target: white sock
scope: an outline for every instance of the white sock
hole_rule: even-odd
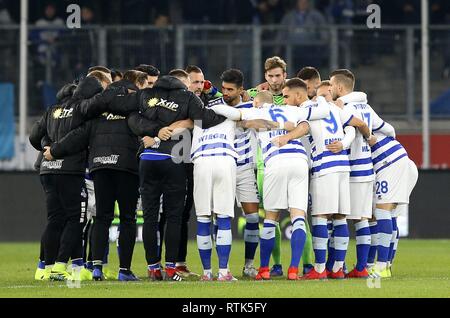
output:
[[[322,273],[325,269],[325,263],[321,264],[316,263],[314,266],[315,271],[318,273]]]
[[[343,266],[344,262],[342,261],[335,261],[335,263],[334,263],[332,271],[335,273],[339,271],[342,267],[343,269]]]
[[[223,276],[227,276],[228,274],[228,268],[224,268],[226,269],[219,269],[219,273]]]
[[[381,271],[385,269],[386,269],[387,265],[387,262],[378,262],[377,260],[376,267],[377,271]]]
[[[253,266],[254,262],[254,260],[252,259],[245,259],[245,267],[248,268]]]

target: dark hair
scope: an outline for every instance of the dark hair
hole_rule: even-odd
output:
[[[320,81],[320,74],[318,70],[314,67],[308,66],[303,68],[297,73],[297,77],[303,80],[319,79]]]
[[[243,86],[244,78],[243,74],[240,70],[236,69],[230,69],[225,71],[224,71],[220,77],[223,82],[232,83],[236,85],[237,87],[241,87]]]
[[[349,88],[353,90],[355,82],[355,77],[354,75],[350,70],[346,69],[340,69],[333,71],[330,75],[330,79],[335,76],[338,81],[339,82],[343,84]]]
[[[143,85],[147,79],[147,74],[143,72],[134,70],[128,70],[130,71],[126,71],[123,77],[123,79],[133,83],[136,85]]]
[[[159,76],[160,74],[160,73],[159,69],[152,65],[142,64],[140,64],[134,68],[134,70],[143,72],[147,74],[149,76]]]
[[[172,69],[168,74],[168,75],[173,76],[179,78],[188,78],[189,76],[187,72],[181,69]]]
[[[287,80],[284,85],[283,87],[286,87],[290,89],[295,88],[300,88],[306,90],[307,90],[307,85],[302,79],[298,78],[292,78],[288,80]]]
[[[201,69],[198,66],[194,65],[188,65],[185,69],[185,70],[188,74],[193,72],[198,73],[203,73]]]
[[[111,72],[111,76],[114,81],[114,78],[118,76],[118,77],[123,78],[123,76],[124,76],[122,72],[118,70],[112,69]]]
[[[104,66],[93,66],[88,69],[88,74],[94,71],[100,71],[106,73],[111,74],[111,70],[108,68]]]

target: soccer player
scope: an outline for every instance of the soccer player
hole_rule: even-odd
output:
[[[84,178],[85,166],[85,152],[59,160],[52,160],[48,156],[50,143],[59,141],[69,132],[83,123],[86,119],[98,116],[110,100],[115,97],[117,93],[116,89],[107,90],[103,93],[99,94],[110,80],[102,73],[94,71],[78,85],[70,99],[62,105],[56,105],[48,110],[41,119],[33,128],[30,137],[31,144],[37,149],[41,151],[45,148],[44,157],[42,161],[40,170],[42,183],[47,197],[48,223],[46,229],[46,238],[44,244],[46,277],[57,280],[64,280],[70,278],[70,274],[66,270],[66,265],[69,259],[72,258],[72,267],[83,267],[82,250],[82,227],[85,222],[86,194]],[[44,137],[49,141],[44,145],[40,144]]]
[[[150,278],[162,276],[158,252],[158,220],[161,194],[163,197],[163,205],[167,222],[165,240],[166,279],[178,281],[182,278],[177,274],[175,266],[177,261],[180,241],[182,217],[184,209],[184,202],[186,195],[186,173],[183,159],[184,155],[173,150],[179,141],[172,139],[173,129],[169,126],[177,121],[186,119],[197,120],[202,120],[202,128],[208,128],[217,125],[226,119],[222,116],[217,115],[211,110],[205,109],[200,99],[187,89],[190,84],[189,76],[184,70],[178,69],[170,72],[168,76],[161,77],[153,87],[144,89],[134,96],[117,100],[130,105],[124,108],[135,110],[139,109],[143,116],[150,120],[153,126],[146,131],[144,136],[158,136],[159,140],[152,149],[146,149],[140,153],[139,169],[141,194],[144,211],[144,221],[143,238]]]
[[[243,269],[243,276],[254,278],[258,274],[253,262],[259,240],[259,217],[258,210],[259,200],[253,163],[253,151],[252,140],[253,138],[251,130],[237,127],[235,134],[234,148],[238,155],[236,173],[236,195],[238,206],[242,207],[246,220],[246,224],[244,232],[245,250],[245,261]],[[243,82],[243,74],[238,70],[232,69],[224,72],[221,77],[222,81],[222,91],[223,97],[210,102],[209,106],[220,104],[224,104],[239,109],[245,109],[254,107],[250,101],[246,103],[242,101]]]
[[[242,110],[242,119],[246,120],[259,118],[264,119],[271,119],[280,123],[279,129],[274,131],[258,131],[258,141],[261,145],[265,167],[264,175],[265,179],[263,200],[266,211],[266,215],[260,241],[261,264],[256,280],[270,279],[269,260],[275,241],[275,227],[278,222],[280,209],[289,209],[291,216],[291,221],[293,229],[291,240],[291,262],[288,272],[288,280],[298,280],[298,267],[306,238],[305,220],[308,197],[308,167],[306,153],[302,144],[299,140],[292,140],[279,147],[274,144],[272,140],[278,136],[288,133],[284,128],[285,122],[297,122],[310,119],[317,111],[319,118],[325,118],[329,112],[329,107],[325,100],[321,97],[320,104],[309,107],[283,106],[270,105],[266,107]],[[303,93],[306,101],[306,85],[301,79],[292,79],[286,82],[285,87]]]
[[[366,267],[371,241],[369,222],[372,216],[373,185],[375,177],[373,169],[370,146],[367,141],[370,135],[364,136],[357,130],[355,139],[350,148],[350,190],[351,212],[347,219],[353,219],[355,224],[357,246],[356,244],[357,263],[355,267],[348,275],[350,277],[367,277],[368,273]],[[355,83],[355,77],[353,73],[346,69],[340,69],[332,72],[330,76],[331,90],[333,100],[343,97],[353,92]],[[343,107],[352,112],[355,117],[365,121],[370,130],[381,126],[383,122],[380,118],[367,103],[354,102],[348,103]]]
[[[317,94],[318,87],[319,87],[321,83],[321,79],[319,71],[314,67],[310,66],[308,66],[303,68],[297,73],[297,77],[303,80],[304,80],[307,85],[307,90],[309,99],[313,99]]]
[[[417,168],[413,161],[409,159],[408,155],[405,149],[395,138],[395,130],[391,125],[386,122],[382,122],[380,126],[373,129],[374,138],[369,140],[376,179],[374,195],[375,207],[374,215],[376,224],[376,233],[378,234],[377,251],[377,261],[376,266],[372,268],[369,265],[369,272],[372,276],[385,278],[391,276],[391,267],[398,243],[399,234],[397,224],[398,211],[402,209],[402,206],[407,206],[409,202],[409,197],[418,179],[418,173]],[[344,102],[358,102],[367,103],[366,97],[350,96],[350,94],[340,99]]]
[[[152,65],[143,64],[139,64],[141,65],[135,67],[134,70],[143,72],[147,74],[147,86],[148,88],[152,88],[158,79],[160,75],[160,73],[159,69]]]
[[[103,267],[103,261],[108,244],[109,230],[114,213],[114,206],[116,199],[120,208],[120,228],[119,241],[120,251],[119,255],[120,265],[118,277],[118,281],[135,281],[139,279],[131,272],[131,263],[136,237],[136,209],[138,198],[138,166],[135,158],[138,148],[138,140],[129,128],[126,117],[106,112],[98,118],[88,122],[68,134],[60,142],[53,145],[50,150],[54,158],[61,158],[89,148],[89,169],[93,176],[96,199],[96,218],[93,228],[93,280],[104,280]],[[140,89],[147,87],[147,73],[132,70],[125,73],[123,80],[113,83],[112,87],[121,87],[125,90],[136,92]]]
[[[349,239],[346,217],[350,212],[349,163],[347,150],[355,136],[354,128],[349,125],[363,129],[366,135],[371,135],[366,124],[357,119],[348,111],[343,111],[333,104],[329,102],[330,110],[328,116],[321,120],[314,120],[309,122],[309,138],[312,160],[310,191],[312,204],[311,211],[313,218],[313,242],[316,259],[314,268],[301,279],[324,279],[328,277],[333,278],[344,278],[343,267]],[[328,238],[327,221],[332,216],[336,244],[339,248],[334,250],[334,263],[331,272],[327,276],[326,265],[326,255]],[[287,103],[304,103],[309,100],[290,87],[284,87],[283,92]],[[283,136],[277,137],[282,146],[289,140],[301,137],[304,132],[297,127],[295,130]]]
[[[264,66],[266,83],[263,83],[254,88],[248,90],[250,97],[254,98],[259,91],[267,90],[273,94],[273,104],[278,105],[283,105],[284,101],[282,91],[283,85],[285,84],[287,76],[286,62],[282,58],[275,56],[270,58],[266,59]],[[281,230],[278,224],[275,229],[276,237],[276,241],[272,256],[273,256],[274,264],[271,270],[271,276],[282,276],[283,274],[281,263]],[[306,229],[307,237],[302,258],[304,270],[305,273],[309,271],[312,267],[312,239],[308,224],[306,220]],[[257,147],[256,159],[257,171],[257,178],[258,190],[261,199],[263,196],[264,164],[260,147]],[[261,201],[259,207],[263,207]]]
[[[218,98],[223,96],[216,88],[212,86],[210,81],[206,81],[204,75],[202,71],[198,66],[193,65],[189,65],[184,69],[189,75],[191,83],[188,89],[199,97],[203,102],[206,106],[212,99]]]

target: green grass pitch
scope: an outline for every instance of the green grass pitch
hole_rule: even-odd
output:
[[[39,243],[0,243],[0,297],[131,297],[135,298],[146,297],[173,297],[186,298],[195,297],[218,298],[323,297],[450,297],[450,240],[401,240],[393,269],[393,278],[381,280],[379,288],[369,288],[369,286],[377,287],[363,279],[349,279],[341,281],[287,281],[285,277],[263,282],[241,279],[244,249],[244,243],[240,241],[233,242],[230,268],[239,281],[235,282],[204,282],[194,281],[172,282],[151,282],[145,279],[146,269],[142,243],[136,244],[133,262],[133,270],[143,281],[124,283],[116,281],[92,282],[81,282],[81,288],[68,288],[64,282],[47,282],[33,281],[39,248]],[[191,269],[200,274],[201,266],[195,241],[191,241],[189,245],[188,264]],[[286,272],[289,264],[290,254],[289,241],[283,241],[282,250],[282,261]],[[355,263],[355,242],[351,241],[346,261],[349,268]],[[118,268],[116,246],[111,245],[110,264],[111,268]],[[213,252],[213,269],[217,272],[217,260]],[[259,262],[257,254],[256,265]]]

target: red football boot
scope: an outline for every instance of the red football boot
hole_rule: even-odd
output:
[[[313,267],[310,272],[302,276],[300,279],[305,280],[320,280],[327,279],[327,274],[325,269],[323,272],[319,273]]]
[[[342,268],[340,268],[339,271],[335,272],[331,272],[330,276],[328,277],[331,279],[345,279],[345,274]]]
[[[298,271],[298,267],[289,267],[288,272],[288,274],[287,279],[290,280],[299,280]]]
[[[260,267],[258,273],[255,278],[255,280],[270,280],[270,271],[269,267]]]
[[[369,274],[366,268],[365,267],[362,271],[358,271],[355,266],[355,268],[349,273],[348,272],[347,278],[368,278]]]

